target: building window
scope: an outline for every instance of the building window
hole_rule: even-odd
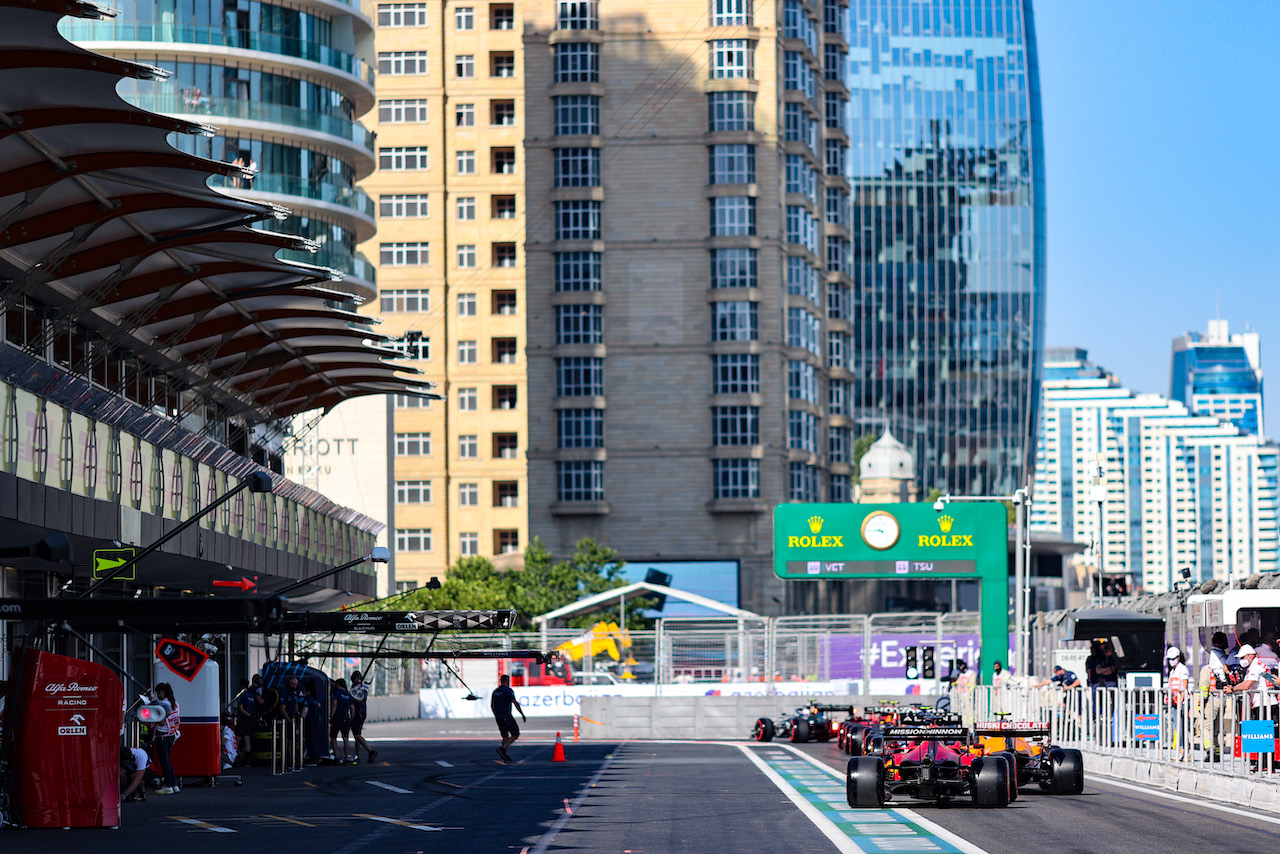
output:
[[[757,283],[757,250],[752,248],[727,248],[711,250],[711,279],[713,288],[742,288],[755,287]]]
[[[411,504],[432,503],[432,486],[430,480],[411,480],[401,481],[397,480],[395,484],[395,500],[397,504]]]
[[[429,264],[429,242],[406,242],[404,243],[380,243],[380,261],[383,266],[406,266],[425,265]]]
[[[502,242],[491,244],[492,260],[492,266],[499,268],[513,268],[517,266],[517,251],[515,242]]]
[[[557,477],[557,500],[562,502],[585,501],[604,501],[603,478],[603,461],[589,461],[564,461],[556,463]]]
[[[513,481],[494,481],[492,485],[493,491],[493,507],[498,508],[515,508],[519,506],[518,482]]]
[[[455,123],[457,127],[464,128],[474,127],[475,121],[475,113],[474,104],[468,103],[460,103],[455,105]]]
[[[733,354],[718,354],[713,357],[713,394],[739,394],[756,393],[760,392],[759,371],[759,356],[755,354]]]
[[[589,147],[560,148],[553,150],[555,186],[601,186],[600,149]]]
[[[492,292],[491,309],[492,314],[497,315],[514,316],[517,311],[517,300],[516,291],[507,289],[497,290]]]
[[[518,390],[517,386],[511,385],[496,385],[492,387],[492,408],[495,410],[513,410],[517,408],[518,402]]]
[[[573,200],[555,203],[556,227],[556,240],[601,240],[601,202],[592,200]]]
[[[455,29],[463,31],[474,29],[474,11],[473,7],[455,7]]]
[[[393,194],[379,196],[379,216],[386,218],[426,218],[429,214],[429,196],[425,194]]]
[[[396,529],[395,546],[397,552],[424,552],[432,550],[432,529]]]
[[[851,414],[850,405],[849,385],[847,381],[831,379],[828,383],[828,414],[848,416]]]
[[[509,52],[490,52],[490,76],[497,78],[514,78],[516,73],[515,53]]]
[[[819,399],[818,390],[818,372],[815,366],[806,362],[798,360],[789,360],[788,365],[788,396],[792,399],[804,401],[817,405]]]
[[[379,52],[378,57],[378,70],[379,74],[396,76],[401,75],[418,75],[428,73],[428,56],[427,51],[394,51],[392,52]]]
[[[477,302],[475,293],[464,292],[457,295],[457,315],[460,317],[474,317],[477,313]]]
[[[604,411],[597,409],[557,409],[557,446],[561,448],[591,448],[604,446],[603,421]]]
[[[557,396],[564,397],[591,396],[600,396],[604,395],[603,378],[603,359],[596,357],[566,357],[556,359]]]
[[[456,218],[460,221],[471,221],[476,219],[476,201],[474,197],[456,197]]]
[[[516,174],[516,150],[512,147],[493,147],[491,151],[491,170],[493,174]]]
[[[801,450],[811,453],[817,453],[819,428],[817,416],[807,412],[792,411],[788,412],[789,420],[789,446],[794,449]]]
[[[458,364],[475,364],[477,361],[477,342],[473,340],[464,340],[458,342],[457,348],[458,360]]]
[[[849,427],[830,427],[828,431],[828,451],[829,461],[833,463],[851,463],[851,435]]]
[[[384,170],[403,171],[418,171],[428,169],[428,149],[425,145],[414,147],[395,147],[379,149],[379,168]]]
[[[429,409],[431,402],[429,398],[413,395],[397,394],[393,396],[394,407],[397,409]]]
[[[817,29],[814,20],[810,18],[800,0],[786,0],[784,7],[784,15],[783,38],[803,41],[812,53],[817,53]]]
[[[755,146],[746,144],[722,144],[709,146],[709,171],[711,184],[730,184],[751,183],[755,182]]]
[[[462,79],[474,78],[475,74],[475,70],[474,55],[455,55],[455,73],[457,78]]]
[[[379,27],[418,27],[427,26],[427,3],[392,3],[392,4],[378,4],[377,20]]]
[[[713,0],[712,13],[712,26],[731,26],[750,25],[752,21],[752,7],[751,0]]]
[[[429,291],[425,289],[388,289],[380,291],[380,312],[387,313],[424,312],[429,311]]]
[[[727,445],[753,445],[759,443],[759,407],[749,406],[722,406],[712,408],[713,426],[713,444],[718,446]]]
[[[850,215],[849,202],[849,195],[841,187],[827,187],[826,192],[825,217],[827,222],[848,227]]]
[[[825,80],[841,80],[843,73],[845,54],[837,44],[826,44],[823,51],[824,57],[823,68]]]
[[[790,467],[790,500],[811,503],[821,501],[821,490],[819,470],[815,467],[801,462],[791,462]]]
[[[582,291],[599,291],[602,287],[602,254],[597,252],[564,252],[555,254],[555,283],[557,292]]]
[[[745,301],[727,301],[712,303],[713,341],[743,341],[756,340],[758,336],[758,307],[755,302]]]
[[[558,5],[557,25],[559,29],[579,30],[598,29],[598,0],[559,0]]]
[[[491,217],[495,219],[514,219],[517,215],[517,207],[516,196],[512,195],[495,195],[491,197]]]
[[[787,308],[787,340],[788,346],[802,348],[816,355],[820,355],[820,345],[821,323],[817,316],[803,308]]]
[[[495,529],[493,533],[494,539],[494,554],[513,554],[519,552],[519,535],[517,530],[505,529]]]
[[[504,337],[491,339],[492,355],[492,360],[494,364],[515,364],[517,360],[517,339]]]
[[[747,131],[754,130],[754,112],[755,94],[747,92],[714,92],[708,94],[708,129],[712,132],[737,131]]]
[[[553,97],[554,121],[554,131],[556,135],[594,135],[599,134],[600,97],[592,95],[573,95]]]
[[[407,432],[395,434],[394,448],[396,456],[429,456],[431,452],[431,432]]]
[[[420,331],[411,330],[405,333],[404,337],[387,342],[386,346],[399,352],[406,358],[424,361],[430,359],[430,338],[423,335]]]
[[[803,142],[816,156],[817,150],[818,121],[810,115],[803,104],[793,102],[789,102],[784,105],[784,138],[788,141]]]
[[[784,69],[783,82],[786,89],[800,92],[810,99],[814,98],[816,83],[816,76],[813,70],[808,64],[803,54],[795,51],[786,51],[784,55]]]
[[[478,506],[479,487],[477,483],[459,483],[459,506]]]
[[[753,42],[743,39],[732,39],[730,40],[712,40],[711,45],[711,78],[716,79],[753,79]]]
[[[837,332],[829,332],[828,337],[828,367],[849,367],[847,362],[849,351],[849,337],[847,333]]]
[[[848,146],[839,140],[831,139],[825,141],[825,171],[827,175],[840,176],[845,174],[848,150]]]
[[[475,173],[475,150],[459,150],[456,154],[456,170],[459,175]]]
[[[457,246],[457,268],[472,268],[476,267],[476,249],[475,245],[461,244]]]
[[[759,461],[755,459],[713,459],[714,498],[722,499],[758,498],[760,494],[759,485]]]
[[[513,4],[490,4],[490,23],[489,25],[491,30],[513,30],[515,17]]]
[[[459,554],[465,556],[473,556],[478,555],[478,534],[470,532],[459,533]]]
[[[459,388],[455,396],[458,406],[458,411],[476,411],[478,408],[478,397],[476,388],[471,387],[469,388]]]
[[[844,125],[844,114],[845,102],[840,92],[825,92],[824,97],[825,124],[828,128],[841,129]]]
[[[711,199],[711,236],[750,236],[756,234],[756,201],[754,197],[740,196],[725,196]]]
[[[494,459],[519,459],[518,437],[516,433],[494,433],[492,437],[493,443],[492,451]]]
[[[836,503],[845,503],[852,501],[851,484],[851,476],[842,474],[832,474],[829,478],[829,501]]]
[[[817,305],[819,298],[819,287],[820,275],[818,270],[807,262],[804,258],[797,256],[788,256],[787,261],[787,292],[791,294],[804,297]]]
[[[384,123],[424,123],[428,121],[428,114],[427,99],[390,99],[379,101],[378,121]]]
[[[787,193],[802,194],[815,203],[817,202],[817,187],[819,183],[818,173],[803,155],[795,154],[787,154],[785,160],[785,189]]]
[[[786,207],[786,238],[788,242],[805,247],[810,253],[817,254],[818,246],[819,221],[804,207],[796,205]]]
[[[554,45],[554,83],[581,82],[599,82],[599,44],[587,42],[568,42]]]
[[[556,344],[603,344],[603,306],[587,304],[585,305],[555,305]]]
[[[465,434],[458,437],[458,456],[462,459],[473,459],[478,458],[478,436],[473,434]]]
[[[514,100],[491,100],[490,105],[490,122],[492,126],[514,126],[516,122],[516,109]]]

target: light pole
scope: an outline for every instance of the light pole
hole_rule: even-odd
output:
[[[1105,505],[1106,489],[1105,480],[1104,455],[1098,454],[1096,470],[1091,489],[1091,499],[1097,504],[1098,512],[1098,532],[1096,562],[1096,583],[1090,583],[1090,604],[1094,606],[1101,605],[1104,572],[1105,568]]]
[[[935,511],[942,513],[949,502],[1011,501],[1015,508],[1015,578],[1014,615],[1015,634],[1017,638],[1017,672],[1019,676],[1027,674],[1029,665],[1029,615],[1030,601],[1029,566],[1030,536],[1029,526],[1031,501],[1029,491],[1026,487],[1019,487],[1012,495],[994,496],[941,496],[934,504]]]

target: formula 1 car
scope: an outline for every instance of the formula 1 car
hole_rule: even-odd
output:
[[[883,752],[877,755],[854,756],[848,762],[846,774],[846,800],[851,807],[882,807],[887,800],[900,796],[944,802],[967,796],[978,807],[1004,807],[1017,797],[1008,756],[1003,754],[975,755],[971,750],[969,731],[954,718],[944,723],[933,720],[912,720],[882,728]]]
[[[1042,790],[1057,794],[1081,795],[1084,787],[1084,770],[1082,754],[1079,750],[1060,747],[1049,743],[1049,723],[1039,721],[999,721],[980,721],[973,727],[976,739],[973,749],[979,755],[1001,754],[1012,758],[1012,767],[1017,787],[1036,782]]]
[[[752,738],[757,741],[767,742],[777,738],[786,738],[793,742],[828,741],[837,733],[838,723],[830,718],[831,713],[845,712],[851,714],[853,710],[848,706],[824,705],[811,702],[796,709],[794,714],[776,719],[758,718],[752,728]]]
[[[861,713],[851,712],[849,718],[839,724],[837,735],[837,748],[851,755],[860,755],[880,752],[880,747],[876,746],[875,739],[880,737],[884,726],[900,722],[904,715],[913,716],[927,714],[927,710],[919,704],[901,705],[894,703],[888,703],[881,705],[862,708]]]

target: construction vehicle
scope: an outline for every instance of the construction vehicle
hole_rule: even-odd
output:
[[[513,686],[595,684],[582,678],[578,673],[584,660],[593,661],[604,654],[623,668],[616,676],[622,680],[635,679],[631,668],[638,663],[631,653],[631,640],[629,634],[616,623],[600,621],[582,634],[560,644],[545,664],[531,661],[510,661],[503,659],[499,661],[499,674],[511,674]]]

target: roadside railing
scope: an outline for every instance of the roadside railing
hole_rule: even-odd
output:
[[[952,710],[962,715],[967,723],[996,719],[1049,721],[1053,743],[1090,753],[1139,759],[1163,765],[1192,768],[1232,776],[1268,777],[1274,772],[1280,693],[1247,691],[1233,694],[1195,689],[1178,691],[1167,688],[1112,688],[1004,687],[980,686],[968,689],[953,688],[950,695]]]

